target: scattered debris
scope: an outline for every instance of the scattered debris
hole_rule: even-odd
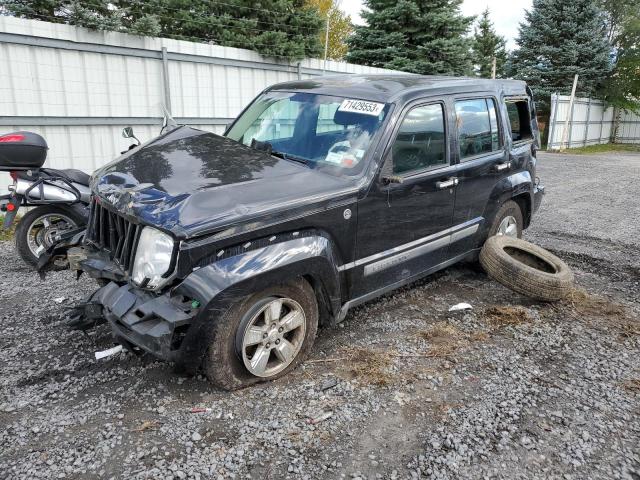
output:
[[[329,418],[333,415],[333,411],[326,411],[316,416],[310,417],[307,419],[307,423],[313,425],[317,424]]]
[[[121,345],[117,345],[117,346],[101,351],[99,351],[95,352],[95,356],[96,360],[108,357],[114,355],[123,351],[123,346]]]
[[[133,431],[138,432],[142,432],[151,429],[155,429],[160,424],[156,421],[148,420],[146,420],[138,427],[134,429],[133,430]]]
[[[66,297],[57,297],[53,299],[54,302],[58,304],[62,304],[66,299]]]
[[[197,442],[202,440],[202,436],[197,432],[194,432],[191,437],[192,441]]]
[[[321,391],[325,391],[334,387],[337,386],[337,380],[335,377],[331,377],[333,378],[326,379],[322,384],[320,388]]]
[[[468,303],[463,302],[452,306],[449,309],[450,312],[455,311],[461,311],[473,309],[472,305]]]
[[[199,407],[195,407],[191,409],[191,413],[208,413],[212,411],[212,409],[211,408]]]

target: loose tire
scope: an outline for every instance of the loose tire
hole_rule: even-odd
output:
[[[492,236],[485,243],[480,254],[480,263],[488,274],[494,279],[506,287],[526,296],[543,301],[556,301],[564,298],[572,291],[574,278],[570,269],[562,260],[542,248],[525,241],[505,236]]]
[[[41,245],[47,248],[51,244],[53,236],[61,231],[68,229],[76,228],[86,223],[86,219],[71,209],[61,209],[53,205],[44,205],[31,210],[21,218],[16,227],[15,235],[16,249],[23,260],[28,264],[34,267],[36,266],[39,258],[36,252],[37,247]]]
[[[230,307],[211,329],[209,347],[204,360],[205,373],[212,383],[226,390],[235,390],[262,381],[273,380],[289,373],[306,357],[314,342],[318,325],[318,307],[313,289],[306,281],[300,279],[291,283],[275,286],[249,296]]]
[[[488,235],[490,237],[497,235],[503,235],[515,238],[521,238],[524,227],[523,214],[518,203],[512,200],[508,200],[501,206],[495,216]]]

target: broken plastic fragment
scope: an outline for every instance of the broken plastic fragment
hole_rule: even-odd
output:
[[[59,304],[63,303],[66,299],[66,297],[57,297],[53,299],[54,302]]]
[[[116,346],[106,350],[95,352],[95,357],[97,360],[99,359],[108,357],[116,354],[121,352],[123,350],[123,346],[122,345],[118,345]]]
[[[193,300],[191,304],[192,309],[196,309],[199,308],[200,304],[200,302],[196,300]]]
[[[452,306],[449,309],[449,311],[455,311],[468,310],[474,308],[468,303],[463,302]]]

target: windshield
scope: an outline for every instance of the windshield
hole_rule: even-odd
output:
[[[365,166],[363,160],[374,136],[382,124],[388,111],[388,105],[380,103],[347,98],[306,93],[278,92],[270,92],[257,98],[237,120],[227,133],[227,137],[249,146],[268,145],[273,155],[307,164],[311,168],[323,169],[335,174],[355,175],[361,172]]]

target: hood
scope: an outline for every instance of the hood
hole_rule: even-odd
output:
[[[171,232],[181,238],[188,238],[220,230],[239,223],[271,215],[278,215],[282,219],[283,211],[298,214],[303,207],[337,199],[354,191],[354,183],[350,180],[315,171],[307,166],[275,157],[224,137],[188,127],[180,127],[131,151],[93,173],[92,191],[121,212],[140,218],[143,222]]]

